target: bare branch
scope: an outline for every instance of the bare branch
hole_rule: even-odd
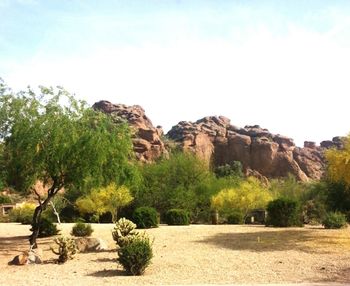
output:
[[[55,214],[57,218],[58,224],[62,224],[61,223],[60,219],[59,214],[56,209],[54,204],[51,200],[49,203],[53,209],[54,213]]]

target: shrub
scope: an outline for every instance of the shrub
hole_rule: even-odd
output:
[[[142,228],[142,229],[146,228],[157,227],[158,225],[158,215],[157,211],[153,208],[149,207],[139,207],[134,211],[133,216],[133,220],[136,224],[138,228]]]
[[[78,222],[73,226],[71,234],[78,237],[84,237],[89,236],[92,234],[93,230],[91,226],[91,224],[86,224],[82,222]]]
[[[0,204],[11,204],[12,202],[11,198],[10,197],[6,195],[1,195],[0,193]]]
[[[51,247],[52,252],[56,254],[57,255],[59,255],[58,260],[59,263],[65,263],[68,259],[72,259],[74,258],[76,253],[77,253],[77,247],[74,239],[62,236],[57,238],[53,241],[58,245],[58,249],[57,251],[55,250]]]
[[[153,256],[151,243],[148,237],[144,236],[145,237],[133,239],[133,241],[122,247],[118,251],[118,257],[119,255],[118,261],[123,267],[127,272],[128,274],[133,275],[142,275],[149,264]]]
[[[63,207],[59,214],[60,216],[61,221],[65,223],[75,222],[76,221],[80,218],[80,214],[78,210],[72,205],[68,205],[64,207]]]
[[[42,217],[39,224],[39,233],[38,237],[49,237],[55,235],[57,235],[59,232],[56,225],[49,219],[45,217]]]
[[[326,213],[326,208],[325,204],[319,201],[315,200],[309,200],[304,203],[303,210],[303,217],[304,223],[313,224],[317,224],[322,222],[325,217]]]
[[[21,207],[17,207],[10,211],[9,215],[10,217],[10,221],[18,222],[24,224],[31,224],[32,222],[34,212],[35,208],[35,205],[30,203],[24,203]]]
[[[190,216],[188,211],[181,209],[172,209],[168,211],[167,211],[165,216],[165,220],[168,225],[189,225],[190,223]]]
[[[242,167],[242,163],[239,161],[234,161],[230,164],[226,164],[221,166],[218,166],[214,171],[217,177],[239,177],[239,178],[243,177]]]
[[[126,245],[132,241],[138,234],[135,230],[136,226],[133,222],[124,218],[120,218],[116,224],[112,233],[113,238],[119,247],[122,247]]]
[[[300,208],[298,203],[296,200],[285,198],[280,198],[270,202],[267,207],[268,214],[267,218],[266,225],[270,225],[280,227],[296,226],[300,226],[301,224]]]
[[[346,222],[346,216],[343,214],[339,212],[330,212],[328,213],[327,213],[322,223],[326,229],[337,229],[345,227],[347,223]]]
[[[232,211],[227,217],[227,223],[230,224],[243,224],[244,220],[244,216],[243,216],[242,212],[238,211]]]

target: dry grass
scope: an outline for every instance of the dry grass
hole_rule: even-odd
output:
[[[108,243],[110,251],[99,253],[79,254],[77,258],[62,265],[57,265],[52,262],[55,257],[48,249],[53,238],[39,239],[39,245],[43,249],[45,263],[41,265],[29,265],[20,267],[8,266],[7,262],[22,250],[26,250],[28,246],[26,235],[30,234],[29,227],[16,224],[0,224],[0,264],[1,270],[0,285],[35,285],[39,283],[43,285],[59,284],[64,285],[80,285],[115,284],[122,285],[149,284],[158,285],[181,284],[214,284],[247,283],[342,282],[350,282],[350,229],[334,230],[325,230],[319,227],[291,228],[284,229],[278,228],[267,228],[262,226],[202,225],[181,226],[175,227],[164,226],[146,231],[155,238],[154,245],[154,259],[143,277],[134,277],[126,276],[123,270],[116,262],[115,244],[110,233],[114,226],[110,224],[93,225],[94,231],[93,236],[105,239]],[[62,234],[69,234],[73,224],[62,224]]]

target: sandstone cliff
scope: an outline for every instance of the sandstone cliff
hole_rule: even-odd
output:
[[[295,146],[293,139],[277,134],[273,134],[257,125],[240,128],[231,124],[228,118],[221,116],[209,116],[194,122],[181,121],[170,130],[166,136],[174,141],[184,150],[192,151],[200,157],[217,166],[237,161],[242,163],[245,173],[269,178],[284,177],[291,173],[298,179],[304,181],[311,179],[319,179],[324,175],[325,167],[324,150],[331,147],[342,148],[342,137],[335,137],[330,141],[322,141],[319,147],[313,142],[306,141],[303,148]],[[154,127],[151,121],[146,115],[142,107],[137,105],[131,106],[120,104],[113,104],[107,101],[101,101],[94,104],[93,108],[126,120],[134,131],[133,140],[134,151],[138,160],[145,162],[151,162],[164,155],[167,156],[168,152],[161,138],[163,134],[161,127]]]
[[[133,131],[133,143],[135,154],[138,160],[145,162],[149,162],[167,154],[163,141],[161,139],[163,132],[161,127],[154,127],[150,119],[147,117],[143,108],[137,105],[129,106],[121,104],[113,104],[108,101],[99,101],[93,105],[93,108],[104,112],[113,116],[119,117],[127,121]]]
[[[320,148],[313,142],[305,142],[303,148],[296,147],[292,139],[278,134],[276,135],[257,125],[240,128],[230,124],[230,120],[222,116],[213,116],[203,118],[193,123],[184,121],[180,122],[176,125],[168,132],[167,136],[177,142],[185,150],[190,150],[202,158],[213,163],[217,166],[219,165],[228,164],[233,161],[240,161],[246,173],[258,173],[269,178],[280,177],[284,177],[291,173],[299,180],[306,181],[309,179],[319,179],[324,175],[325,167],[324,152],[325,148],[341,146],[341,138],[337,137],[333,138],[333,141],[322,141]]]

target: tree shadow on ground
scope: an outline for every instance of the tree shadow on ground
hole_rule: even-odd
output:
[[[108,270],[104,269],[106,270],[97,271],[89,274],[86,276],[101,277],[108,277],[123,276],[127,276],[127,273],[125,271],[119,270]]]
[[[29,242],[29,235],[24,235],[20,236],[16,236],[0,237],[0,253],[4,255],[5,256],[10,256],[17,255],[22,252],[24,251],[28,251],[30,247]],[[53,239],[57,236],[51,236],[53,237],[39,238],[37,239],[38,245],[38,247],[44,250],[44,248],[48,247],[53,244]]]
[[[214,245],[218,247],[233,250],[244,250],[256,252],[278,251],[295,250],[301,251],[313,254],[314,253],[323,254],[330,253],[330,248],[336,247],[338,244],[336,241],[336,232],[333,236],[322,234],[322,230],[305,229],[301,228],[302,229],[278,229],[270,231],[235,233],[231,232],[223,233],[219,233],[207,238],[196,241],[199,243],[206,243]]]
[[[0,237],[0,252],[2,253],[6,252],[19,251],[28,250],[29,246],[29,242],[28,240],[29,236],[12,236],[10,237]]]
[[[350,267],[346,267],[332,273],[329,277],[320,279],[317,279],[312,282],[317,283],[329,283],[330,285],[333,283],[344,283],[344,285],[349,285],[350,279]]]
[[[112,262],[116,263],[117,262],[117,258],[101,258],[97,259],[91,261],[93,262],[100,262],[98,263],[103,262]]]

